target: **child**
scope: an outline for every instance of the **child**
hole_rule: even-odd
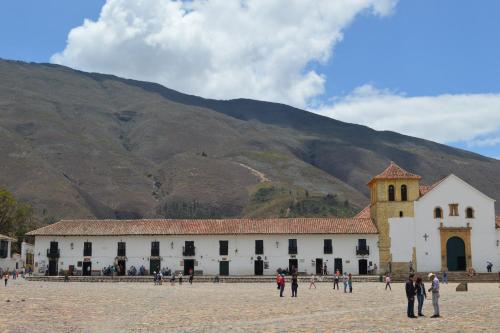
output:
[[[353,274],[349,273],[348,277],[349,293],[352,293],[352,275]]]
[[[335,290],[335,285],[337,288],[338,291],[339,289],[339,285],[340,271],[337,269],[335,273],[334,280],[333,290],[334,288]]]
[[[316,278],[314,274],[311,274],[311,277],[309,289],[311,289],[311,288],[313,285],[316,290],[315,280]]]
[[[391,285],[391,278],[389,274],[387,274],[386,278],[385,276],[386,287],[385,285],[385,290],[387,290],[388,286],[390,290],[392,290]]]

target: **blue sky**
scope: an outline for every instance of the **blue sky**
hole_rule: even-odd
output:
[[[245,86],[225,96],[215,95],[210,91],[201,89],[188,91],[155,73],[147,76],[148,68],[142,68],[139,73],[119,67],[114,61],[98,62],[96,58],[103,58],[101,50],[92,50],[75,36],[67,43],[70,30],[83,25],[84,19],[98,20],[101,9],[106,1],[101,0],[63,1],[50,0],[38,1],[5,0],[0,3],[0,58],[39,62],[56,62],[80,69],[106,72],[159,82],[179,90],[215,98],[233,98],[241,91],[241,97],[262,97],[262,99],[282,101],[309,109],[324,107],[317,112],[343,120],[366,124],[378,129],[387,129],[431,139],[494,157],[500,158],[500,125],[494,113],[500,113],[497,102],[500,91],[500,46],[497,39],[500,28],[500,1],[491,0],[475,1],[427,0],[399,1],[391,12],[374,14],[374,8],[359,9],[349,23],[339,23],[339,27],[319,31],[341,32],[343,38],[331,42],[331,56],[318,61],[319,56],[307,54],[310,58],[295,77],[309,71],[319,74],[308,89],[314,91],[305,97],[294,99],[289,91],[297,92],[297,87],[282,87],[278,83],[259,89]],[[464,124],[443,128],[444,134],[434,136],[425,131],[426,124],[417,120],[414,125],[391,121],[377,122],[370,110],[370,106],[377,105],[381,117],[387,117],[380,109],[390,108],[399,113],[399,108],[418,114],[420,106],[432,114],[442,113],[442,117],[436,119],[444,124],[453,123],[454,110],[465,98],[468,110],[457,109],[457,119],[477,118],[469,135]],[[154,18],[151,13],[145,14],[137,7],[114,4],[115,8],[148,19]],[[185,55],[168,52],[171,59],[188,68],[201,66],[199,58],[194,58],[192,63],[184,64]],[[259,73],[267,81],[284,81],[273,72]],[[109,46],[110,54],[124,50],[116,43]],[[211,70],[216,71],[214,64],[222,56],[212,53]],[[262,94],[273,89],[287,91],[282,94]],[[190,54],[210,52],[193,47]],[[262,60],[250,68],[265,67],[266,63]],[[219,6],[206,14],[216,11],[224,18]],[[217,27],[206,27],[207,31],[217,32]],[[150,54],[141,54],[141,59],[149,59]],[[165,72],[172,76],[172,69],[168,67]],[[273,44],[265,44],[266,49],[273,48]],[[291,47],[300,47],[301,40]],[[261,25],[270,24],[262,18]],[[241,73],[233,72],[231,77],[236,77]],[[289,64],[291,69],[301,64]],[[302,78],[302,87],[308,79]],[[162,0],[150,0],[152,4]],[[188,81],[185,86],[194,86]],[[465,132],[462,137],[456,132]]]

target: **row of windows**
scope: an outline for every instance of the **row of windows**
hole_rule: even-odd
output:
[[[449,204],[449,216],[459,216],[459,205],[457,204]],[[443,218],[443,209],[440,207],[436,207],[434,210],[434,218],[438,219]],[[474,209],[471,207],[467,207],[465,211],[465,214],[466,218],[474,218]]]
[[[183,254],[189,256],[195,255],[195,250],[194,241],[186,241],[183,250]],[[229,241],[225,240],[219,240],[219,255],[228,255],[229,251]],[[288,239],[288,250],[289,254],[297,254],[298,249],[297,244],[297,239]],[[151,244],[151,256],[160,256],[160,242],[154,240]],[[264,254],[264,240],[255,240],[255,254],[260,255]],[[117,242],[117,256],[122,257],[126,256],[126,242]],[[324,254],[332,254],[333,250],[332,239],[324,239]],[[84,242],[83,252],[83,256],[92,256],[92,242]],[[367,248],[366,239],[358,239],[358,248],[365,249]],[[58,248],[58,242],[50,242],[50,252],[57,252]]]

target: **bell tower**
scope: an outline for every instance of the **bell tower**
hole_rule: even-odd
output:
[[[380,174],[372,178],[368,184],[371,193],[370,214],[378,229],[379,233],[379,248],[380,268],[382,272],[392,270],[391,245],[391,240],[389,236],[389,218],[410,217],[414,217],[414,206],[413,202],[419,198],[419,186],[421,177],[415,174],[410,173],[391,161],[389,166]]]

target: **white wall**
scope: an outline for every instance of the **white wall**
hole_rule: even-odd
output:
[[[400,218],[389,218],[389,226],[391,243],[391,247],[392,261],[397,262],[409,262],[412,260],[413,248],[415,245],[415,225],[414,218],[410,217],[404,217]]]
[[[492,262],[494,263],[494,266],[492,270],[494,272],[500,272],[500,228],[496,228],[496,262]]]
[[[417,251],[417,263],[419,271],[439,271],[441,267],[441,248],[439,227],[441,221],[444,227],[466,227],[468,222],[471,228],[472,267],[479,272],[486,272],[486,260],[494,262],[499,268],[500,262],[495,236],[495,218],[494,201],[472,187],[454,175],[450,175],[432,190],[415,202],[415,239]],[[459,216],[449,216],[449,203],[459,203]],[[467,207],[473,207],[476,216],[472,219],[466,219],[465,211]],[[443,219],[434,219],[434,210],[438,205],[443,211]],[[423,237],[426,233],[429,237],[426,242]]]
[[[358,274],[358,257],[356,253],[357,240],[361,238],[367,239],[367,244],[370,248],[370,255],[364,258],[378,266],[379,262],[377,245],[378,235],[265,235],[167,236],[36,236],[35,245],[35,261],[39,267],[34,266],[37,274],[40,266],[48,265],[46,253],[51,241],[58,241],[60,250],[59,269],[68,269],[69,265],[74,265],[77,269],[77,262],[83,260],[83,242],[88,241],[92,242],[92,270],[100,270],[104,267],[113,264],[117,253],[117,242],[122,241],[126,242],[127,269],[133,264],[137,269],[142,265],[149,269],[149,258],[152,241],[160,241],[161,266],[176,270],[182,270],[181,263],[183,259],[182,250],[185,241],[194,241],[196,249],[196,258],[198,265],[194,270],[203,270],[203,274],[212,275],[219,273],[219,260],[226,257],[230,262],[230,275],[254,275],[255,240],[264,239],[264,251],[263,260],[269,262],[269,268],[264,271],[264,275],[273,275],[278,268],[288,267],[288,261],[291,257],[288,253],[288,238],[296,238],[298,243],[298,253],[296,257],[299,261],[298,265],[299,271],[308,273],[315,272],[315,267],[311,262],[317,258],[322,258],[332,272],[334,264],[334,258],[343,258],[343,271]],[[219,240],[229,240],[229,256],[219,256]],[[323,239],[333,239],[333,254],[323,254]]]
[[[8,251],[7,258],[0,258],[0,267],[4,273],[7,270],[11,271],[16,269],[16,263],[19,270],[23,267],[23,263],[19,255],[11,256],[12,242],[13,241],[9,240],[8,239]]]

